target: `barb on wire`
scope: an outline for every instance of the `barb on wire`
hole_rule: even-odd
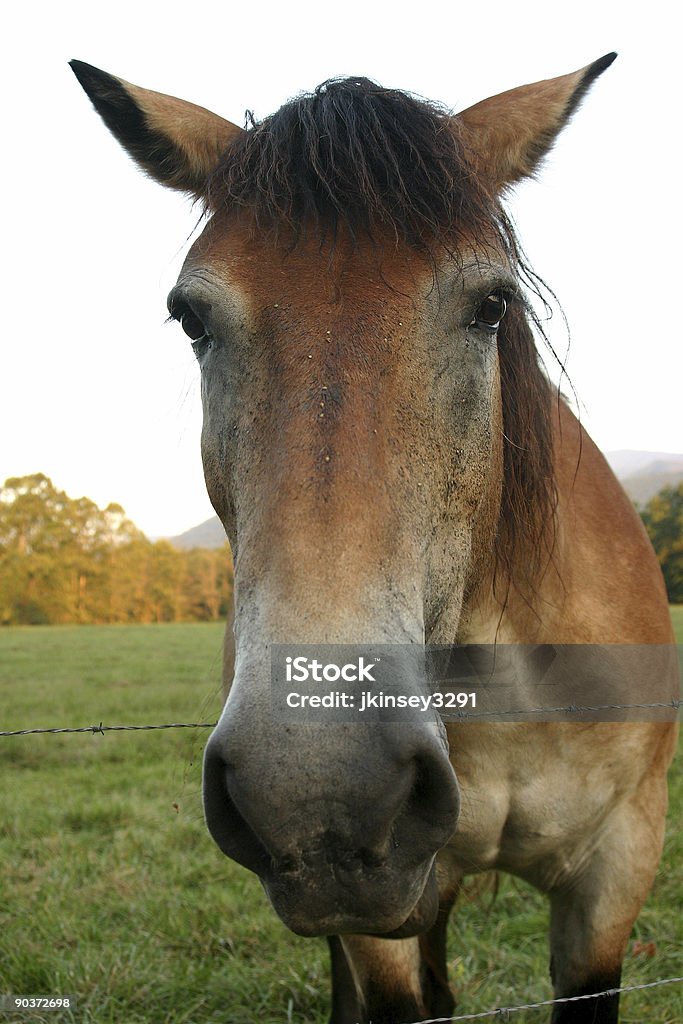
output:
[[[448,1017],[431,1018],[417,1022],[412,1024],[456,1024],[460,1022],[495,1017],[505,1020],[512,1014],[520,1011],[591,999],[596,999],[609,996],[683,982],[683,977],[674,977],[651,982],[619,987],[605,990],[600,992],[569,997],[563,997],[531,1003],[493,1009],[477,1013]]]
[[[673,700],[664,702],[617,704],[608,704],[591,706],[573,705],[558,707],[547,707],[482,711],[457,711],[443,716],[446,721],[461,721],[490,717],[507,716],[520,716],[544,714],[563,714],[601,712],[611,710],[630,710],[654,708],[680,710],[683,706],[683,700]],[[101,721],[98,725],[75,727],[31,728],[15,730],[0,730],[0,737],[45,734],[87,733],[100,734],[110,731],[140,731],[174,729],[214,728],[217,723],[173,723],[150,725],[104,725]]]

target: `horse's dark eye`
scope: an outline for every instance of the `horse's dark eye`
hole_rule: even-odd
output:
[[[191,339],[193,351],[199,360],[213,347],[213,342],[204,325],[197,315],[189,309],[184,309],[183,311],[174,313],[175,318],[179,321],[185,334]]]
[[[206,331],[204,326],[199,318],[189,310],[184,312],[180,318],[181,325],[184,332],[191,340],[196,341],[206,335]]]
[[[487,296],[480,305],[470,326],[477,326],[485,328],[490,331],[497,330],[506,312],[507,306],[506,300],[501,293],[495,292]]]

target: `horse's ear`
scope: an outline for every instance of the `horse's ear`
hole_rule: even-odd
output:
[[[609,53],[581,70],[564,76],[519,87],[484,100],[458,114],[456,119],[465,129],[465,141],[477,170],[497,192],[534,173],[594,81],[616,59],[617,53]]]
[[[201,197],[205,195],[207,181],[225,150],[241,133],[242,129],[206,109],[177,98],[138,87],[81,61],[73,60],[70,65],[79,82],[112,133],[140,166],[160,183]]]

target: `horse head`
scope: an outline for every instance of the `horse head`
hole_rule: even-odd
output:
[[[551,391],[537,360],[523,288],[524,261],[500,202],[505,190],[534,171],[592,82],[614,59],[610,54],[580,71],[493,97],[457,115],[361,78],[331,81],[244,130],[200,107],[135,86],[77,61],[72,68],[107,125],[143,169],[165,185],[188,192],[204,203],[207,219],[169,296],[169,310],[191,340],[201,371],[204,416],[202,454],[208,493],[230,540],[235,562],[235,673],[227,704],[205,750],[204,797],[208,827],[222,851],[260,875],[278,913],[289,927],[303,934],[372,933],[410,935],[432,926],[438,910],[435,857],[457,828],[460,796],[440,719],[321,724],[278,721],[271,708],[271,651],[274,644],[447,644],[462,636],[478,593],[514,565],[534,571],[552,518]]]

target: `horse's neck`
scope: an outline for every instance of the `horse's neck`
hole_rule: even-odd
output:
[[[555,413],[555,469],[558,501],[548,555],[532,585],[514,580],[502,580],[499,573],[488,573],[470,600],[463,607],[457,630],[457,642],[499,643],[670,643],[672,636],[667,601],[660,570],[640,519],[603,456],[563,402]]]

